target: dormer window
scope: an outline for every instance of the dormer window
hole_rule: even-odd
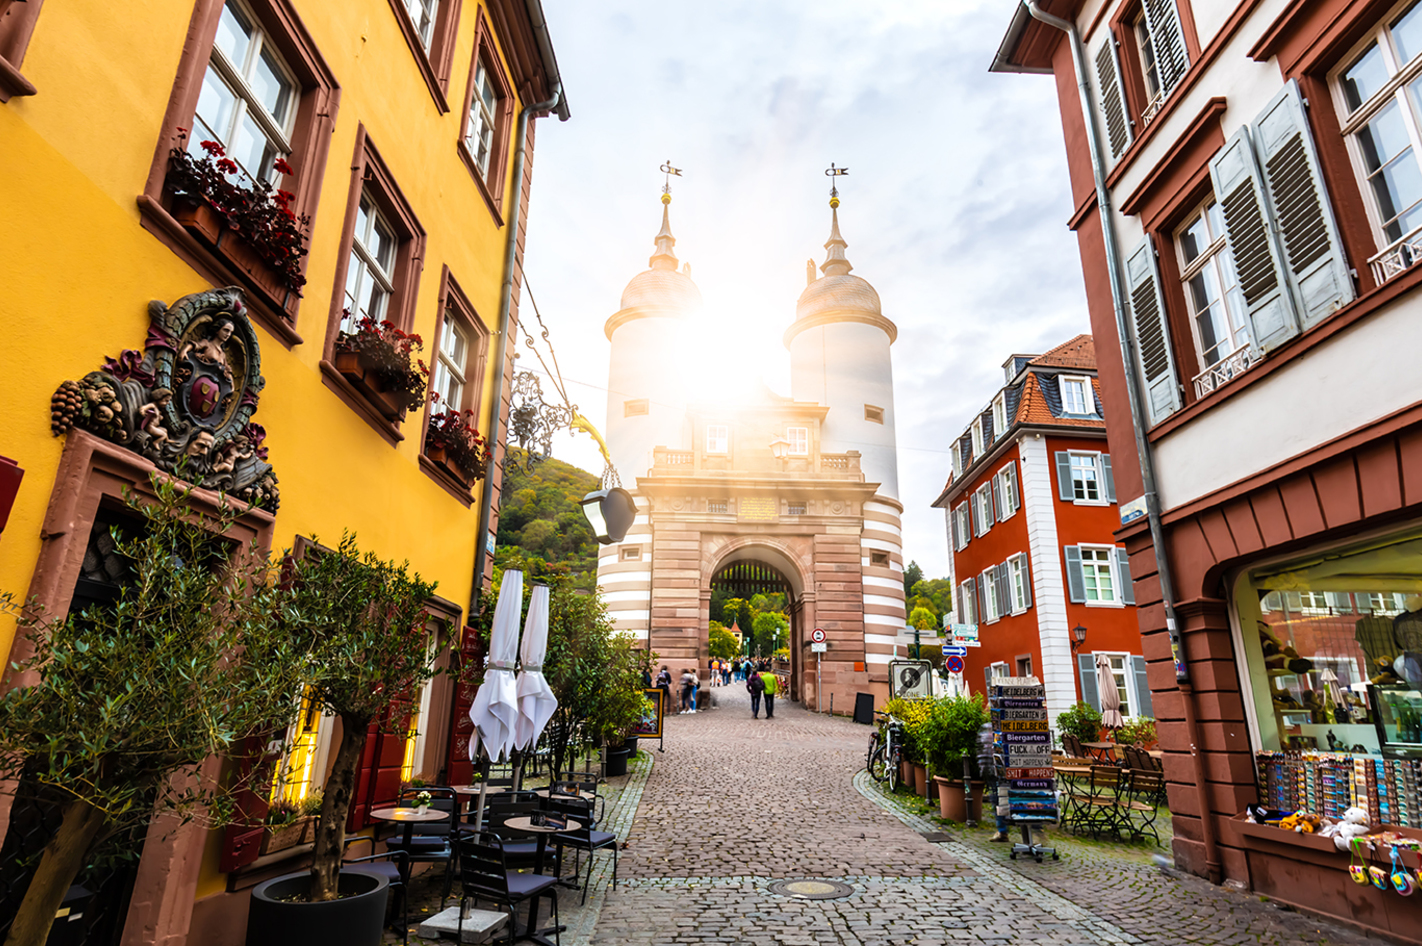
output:
[[[1083,415],[1094,414],[1094,397],[1091,393],[1090,382],[1088,378],[1076,377],[1061,377],[1059,380],[1064,414],[1071,415]]]
[[[972,445],[974,458],[981,456],[983,452],[984,446],[982,423],[981,415],[974,420],[971,430]]]
[[[999,392],[992,402],[992,414],[994,439],[1000,438],[1006,431],[1008,425],[1006,415],[1005,396],[1004,392]]]

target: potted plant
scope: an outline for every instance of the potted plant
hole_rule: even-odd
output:
[[[1116,733],[1116,741],[1121,745],[1132,745],[1144,749],[1150,749],[1155,747],[1157,743],[1157,735],[1155,719],[1149,717],[1139,716],[1128,719],[1125,723]]]
[[[1057,716],[1057,726],[1059,733],[1073,735],[1082,743],[1098,741],[1103,718],[1098,710],[1084,701],[1079,701],[1071,707]]]
[[[483,478],[491,456],[490,445],[477,429],[474,412],[447,408],[434,412],[440,405],[440,395],[434,392],[431,396],[431,410],[425,444],[425,453],[428,459],[440,465],[464,484],[469,485]]]
[[[964,760],[968,760],[971,772],[977,755],[979,730],[991,717],[981,693],[969,696],[946,697],[933,701],[932,710],[921,729],[929,763],[939,787],[938,798],[942,817],[957,821],[966,821],[968,798],[972,797],[981,810],[981,782],[966,784],[963,778]]]
[[[302,681],[309,701],[341,719],[341,733],[324,791],[310,870],[269,880],[253,888],[248,921],[248,943],[276,946],[320,941],[375,945],[381,941],[387,890],[383,877],[341,869],[346,824],[360,761],[371,725],[389,726],[392,732],[405,732],[399,706],[435,675],[438,649],[430,636],[426,604],[436,587],[409,572],[408,565],[385,561],[370,553],[361,556],[353,536],[346,535],[336,550],[311,547],[299,558],[287,558],[283,576],[290,595],[281,621],[288,634],[307,651]]]
[[[212,761],[238,744],[287,725],[299,706],[301,654],[279,621],[285,593],[270,578],[266,556],[256,548],[231,541],[240,510],[227,505],[204,509],[188,488],[154,474],[149,495],[125,497],[137,528],[112,529],[114,563],[123,569],[116,599],[56,619],[7,595],[0,596],[0,609],[15,617],[32,651],[12,666],[11,687],[0,695],[0,779],[13,788],[16,803],[37,806],[57,823],[9,927],[7,946],[43,946],[64,896],[92,859],[130,856],[119,843],[163,814],[212,827],[236,817],[233,800],[259,783],[236,772],[221,780]]]
[[[300,262],[307,253],[306,239],[310,224],[309,216],[297,217],[291,207],[296,195],[274,186],[268,180],[251,178],[229,157],[219,141],[200,141],[201,155],[187,149],[187,130],[180,129],[179,144],[170,151],[165,187],[173,200],[174,218],[200,240],[218,250],[279,307],[291,311],[305,281]],[[294,172],[283,158],[276,159],[275,170],[286,176]]]
[[[393,421],[423,404],[430,370],[415,354],[423,349],[423,339],[417,334],[405,332],[389,321],[379,321],[367,316],[357,320],[355,331],[339,333],[334,344],[335,367],[352,385],[358,388],[385,417]]]
[[[934,701],[930,698],[912,699],[896,698],[885,703],[885,711],[901,721],[903,727],[902,764],[906,764],[906,771],[902,773],[904,785],[913,785],[916,794],[927,797],[927,773],[924,737],[926,724],[932,712]]]

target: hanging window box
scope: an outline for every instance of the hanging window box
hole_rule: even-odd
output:
[[[489,462],[491,453],[488,443],[475,426],[475,416],[472,411],[444,410],[435,412],[440,405],[440,396],[434,393],[431,397],[431,411],[424,452],[426,458],[439,466],[457,481],[467,487],[483,478]]]
[[[261,856],[279,852],[303,843],[307,828],[307,819],[301,819],[281,825],[269,825],[264,828],[260,850]]]
[[[423,348],[419,335],[404,332],[388,322],[377,322],[367,316],[358,322],[355,331],[343,332],[336,338],[334,354],[335,369],[349,382],[387,419],[398,422],[408,410],[418,407],[423,402],[428,380],[428,368],[414,355]]]

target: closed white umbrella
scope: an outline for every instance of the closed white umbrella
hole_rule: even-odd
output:
[[[559,703],[541,671],[546,652],[549,626],[550,591],[548,585],[536,584],[533,588],[520,651],[521,668],[517,680],[518,715],[515,726],[515,748],[532,751]]]
[[[492,762],[510,754],[514,747],[515,726],[518,714],[515,663],[518,647],[518,623],[521,615],[523,575],[520,570],[504,571],[492,626],[488,661],[483,682],[478,691],[469,712],[486,754]],[[471,745],[471,760],[475,750]]]
[[[1105,655],[1098,654],[1096,658],[1097,680],[1102,716],[1102,725],[1114,731],[1124,725],[1119,694],[1109,660]]]

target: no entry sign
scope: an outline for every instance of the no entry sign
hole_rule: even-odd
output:
[[[964,665],[963,658],[955,655],[947,658],[945,665],[949,672],[954,673],[963,673]]]
[[[811,639],[813,643],[824,643],[826,639],[826,634],[821,628],[816,628],[812,630]]]

